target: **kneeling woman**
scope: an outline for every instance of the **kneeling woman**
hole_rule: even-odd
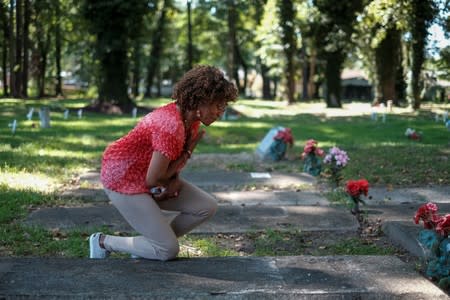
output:
[[[179,174],[205,132],[199,129],[200,123],[208,126],[220,118],[229,102],[237,99],[237,91],[234,85],[226,79],[219,69],[209,66],[198,66],[187,72],[175,86],[172,97],[175,101],[159,108],[148,114],[126,135],[109,145],[103,154],[101,176],[102,183],[111,202],[139,235],[134,237],[124,237],[108,235],[97,232],[90,236],[90,258],[106,258],[111,251],[123,252],[144,258],[158,260],[172,260],[178,255],[179,249],[178,237],[184,235],[215,214],[217,205],[213,197],[190,183],[180,178]],[[180,212],[169,225],[161,210]]]

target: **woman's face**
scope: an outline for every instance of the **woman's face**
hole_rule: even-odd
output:
[[[222,116],[227,107],[227,102],[223,101],[219,101],[211,104],[204,105],[200,107],[199,106],[200,116],[200,120],[204,125],[208,126],[214,122]]]

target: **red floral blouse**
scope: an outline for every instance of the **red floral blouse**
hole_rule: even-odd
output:
[[[171,160],[176,160],[182,153],[185,141],[185,136],[184,123],[174,101],[172,103],[165,105],[146,115],[129,133],[108,146],[103,155],[101,173],[101,181],[105,188],[124,194],[131,194],[148,193],[148,188],[145,182],[147,172],[153,151],[159,151]],[[196,121],[193,125],[191,129],[194,136],[198,133],[200,122]]]

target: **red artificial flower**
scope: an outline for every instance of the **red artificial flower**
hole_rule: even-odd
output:
[[[304,150],[301,156],[303,160],[305,156],[311,153],[313,153],[318,156],[324,156],[325,154],[325,153],[322,149],[318,147],[318,142],[313,139],[311,139],[307,141],[305,147],[304,145]]]
[[[277,132],[277,134],[274,138],[274,139],[279,140],[283,140],[285,143],[290,145],[291,146],[292,146],[294,141],[293,142],[293,137],[290,128],[286,128],[283,130],[281,130]]]
[[[349,180],[346,185],[346,189],[348,194],[353,197],[355,197],[359,196],[360,192],[359,191],[359,185],[357,181]]]
[[[444,236],[447,236],[450,232],[450,214],[447,214],[443,217],[435,216],[440,219],[438,221],[437,219],[436,232]]]
[[[319,156],[324,156],[325,153],[322,149],[317,147],[315,151],[315,154]]]
[[[363,179],[359,179],[361,180],[349,180],[346,185],[346,190],[348,194],[352,197],[359,197],[363,193],[366,197],[368,194],[369,184],[367,180]]]
[[[307,141],[305,146],[304,147],[304,153],[308,154],[314,151],[317,146],[318,142],[312,139],[311,139]]]
[[[419,221],[422,220],[424,224],[424,228],[428,229],[432,229],[436,227],[437,223],[443,218],[438,216],[437,217],[436,213],[438,209],[437,205],[431,202],[428,203],[423,205],[419,207],[415,215],[414,220],[416,224],[419,224]]]
[[[358,182],[361,193],[363,193],[366,197],[368,194],[369,184],[367,180],[363,179],[360,179]]]
[[[414,132],[410,135],[410,138],[413,140],[418,140],[420,139],[420,135],[418,133]]]

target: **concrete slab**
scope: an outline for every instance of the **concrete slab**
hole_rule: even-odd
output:
[[[231,192],[212,192],[221,205],[226,205],[224,204],[235,205],[265,205],[284,206],[307,205],[329,206],[329,201],[319,194],[311,191],[297,191],[271,190],[267,191],[253,191]]]
[[[254,191],[244,191],[210,192],[217,200],[219,204],[238,205],[280,205],[284,206],[289,205],[318,205],[325,206],[329,205],[329,201],[318,193],[311,191],[301,191],[271,190],[264,191],[260,190]],[[87,203],[105,203],[110,202],[102,188],[79,188],[77,189],[67,190],[62,193],[62,197],[67,198],[75,198]]]
[[[216,214],[212,219],[198,227],[194,232],[201,233],[230,233],[245,232],[253,230],[263,230],[268,228],[286,230],[292,227],[307,231],[357,231],[358,224],[353,216],[343,209],[330,207],[308,206],[220,206]],[[113,206],[109,205],[67,208],[62,207],[54,208],[43,208],[35,211],[27,217],[24,224],[42,226],[49,229],[56,228],[64,229],[77,228],[90,228],[104,226],[116,231],[132,231],[127,223]],[[174,217],[174,213],[167,213],[168,221]]]
[[[82,188],[68,189],[61,193],[61,197],[65,199],[69,199],[72,198],[80,200],[87,203],[92,202],[100,203],[105,202],[109,202],[109,200],[102,187],[92,187],[90,188]]]
[[[380,219],[382,220],[382,229],[384,233],[394,244],[403,248],[413,255],[424,258],[427,254],[418,241],[418,237],[419,231],[423,229],[423,224],[415,224],[413,220],[415,214],[417,210],[423,203],[403,203],[405,204],[389,205],[371,205],[364,208],[368,213],[369,218]],[[439,202],[438,205],[439,209],[438,213],[442,214],[446,214],[450,212],[450,203]]]
[[[205,171],[201,170],[183,170],[181,174],[182,177],[196,185],[204,188],[208,188],[217,187],[217,188],[235,186],[249,185],[253,184],[258,185],[283,186],[301,185],[306,186],[311,186],[316,183],[316,178],[306,173],[288,174],[277,172],[269,172],[271,178],[254,178],[251,176],[251,172],[227,171],[221,170],[209,170]],[[86,183],[93,187],[101,187],[100,179],[100,175],[98,171],[92,170],[80,176],[80,183]]]
[[[447,295],[396,257],[386,256],[342,256],[328,257],[296,256],[292,257],[242,257],[182,259],[169,262],[160,262],[144,260],[108,259],[110,260],[23,258],[0,258],[0,298],[13,299],[185,299],[371,299],[448,299]]]
[[[292,174],[287,174],[275,172],[270,172],[270,178],[252,178],[251,173],[249,172],[237,172],[217,170],[218,171],[184,171],[181,173],[181,177],[198,186],[207,190],[211,190],[220,191],[220,190],[228,187],[248,185],[284,187],[289,186],[311,186],[316,183],[316,178],[306,173]]]
[[[430,187],[416,187],[395,189],[383,187],[370,187],[369,194],[373,198],[367,201],[375,205],[387,205],[410,204],[422,204],[431,201],[438,204],[441,203],[450,203],[450,186],[432,186]]]
[[[368,212],[369,217],[380,218],[384,221],[403,221],[408,222],[412,224],[414,216],[417,210],[423,203],[409,203],[394,205],[374,205],[369,201],[370,205],[361,208]],[[446,215],[444,214],[450,213],[450,203],[438,203],[439,210],[438,213]]]
[[[411,222],[393,221],[383,222],[382,228],[383,232],[388,236],[392,243],[406,250],[413,255],[421,258],[425,258],[430,253],[427,253],[427,249],[423,248],[418,240],[419,231],[423,229],[423,226],[414,224]]]

